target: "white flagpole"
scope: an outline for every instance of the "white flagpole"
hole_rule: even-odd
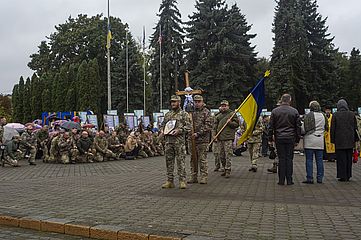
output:
[[[129,64],[128,47],[128,30],[126,27],[126,110],[128,114],[129,112]]]
[[[108,110],[111,110],[111,87],[110,64],[110,44],[107,48],[107,73],[108,91]],[[108,36],[110,29],[110,11],[109,0],[108,1],[108,29],[107,38],[110,36]],[[110,40],[106,39],[108,40],[106,41],[112,41]]]
[[[160,110],[164,109],[163,108],[162,90],[162,39],[163,41],[162,36],[162,27],[160,24],[160,30],[159,28],[160,33],[159,37],[160,51],[160,60],[159,62],[160,64],[159,68],[160,66]]]
[[[143,26],[143,66],[144,74],[143,78],[144,84],[143,94],[144,99],[143,99],[144,101],[144,103],[143,118],[146,114],[146,65],[145,60],[146,62],[145,55],[145,37],[146,39],[145,32],[145,26]]]

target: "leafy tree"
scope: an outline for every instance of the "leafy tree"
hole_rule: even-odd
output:
[[[333,41],[334,37],[330,37],[326,23],[327,18],[323,18],[318,12],[317,0],[301,0],[299,3],[304,22],[303,24],[306,30],[306,34],[308,41],[308,51],[310,60],[311,70],[307,82],[309,94],[311,99],[319,101],[321,105],[330,105],[336,102],[339,90],[338,85],[339,80],[337,64],[335,58],[338,50],[334,48]],[[326,89],[332,89],[332,94],[329,93]]]
[[[154,29],[155,30],[151,37],[151,41],[150,48],[152,49],[150,70],[152,86],[152,101],[154,110],[159,110],[160,104],[160,57],[162,61],[162,98],[163,108],[169,108],[169,100],[172,95],[184,85],[180,83],[183,71],[182,67],[184,64],[184,53],[183,46],[185,33],[182,27],[181,15],[177,7],[177,0],[163,0],[159,9],[159,20]],[[160,48],[163,50],[160,56]]]
[[[355,48],[353,48],[350,55],[349,62],[349,83],[348,87],[349,93],[349,103],[351,107],[355,110],[360,106],[361,106],[361,95],[360,97],[361,91],[361,59],[360,50]]]
[[[271,64],[272,72],[271,82],[268,86],[268,90],[275,104],[283,93],[290,93],[293,97],[293,104],[301,111],[307,106],[310,99],[309,93],[310,93],[307,82],[310,77],[311,69],[308,48],[309,50],[309,43],[305,26],[304,25],[303,16],[297,0],[279,0],[276,9],[276,14],[274,19],[273,30],[275,35],[274,40],[275,43],[273,48]]]
[[[5,95],[0,95],[0,116],[2,116],[6,117],[8,121],[11,121],[12,117],[12,105],[11,98],[9,96]]]
[[[13,88],[12,95],[12,105],[14,106],[13,109],[13,116],[12,114],[13,119],[15,122],[19,122],[20,117],[19,114],[20,113],[19,110],[20,106],[22,106],[22,102],[20,102],[19,85],[20,84],[15,84]]]
[[[129,34],[128,46],[129,72],[129,110],[133,111],[137,109],[143,109],[143,66],[142,62],[143,56],[141,55],[139,50],[140,46],[135,42],[130,33]],[[120,55],[115,57],[114,60],[112,75],[112,107],[118,110],[118,113],[122,113],[126,112],[126,52],[124,48]]]
[[[55,105],[54,106],[56,107],[57,111],[67,111],[65,104],[64,97],[65,96],[67,96],[68,88],[69,88],[68,73],[68,67],[65,65],[61,67],[60,72],[58,76],[56,90],[54,96]]]
[[[31,102],[32,91],[31,90],[31,82],[30,78],[27,78],[26,81],[24,88],[23,101],[23,113],[24,115],[22,121],[23,123],[27,123],[31,121],[32,121]]]
[[[207,104],[212,107],[218,106],[220,98],[228,99],[232,107],[237,107],[247,94],[255,81],[255,71],[254,66],[257,62],[253,48],[249,41],[256,36],[248,33],[252,27],[247,24],[245,16],[240,11],[236,4],[228,9],[223,0],[200,0],[196,2],[196,12],[191,16],[188,25],[187,62],[190,70],[193,85],[206,91],[206,96]]]
[[[41,118],[42,108],[42,103],[41,105],[42,99],[42,92],[43,90],[42,83],[39,78],[36,74],[33,74],[31,81],[31,96],[29,100],[31,101],[31,119],[37,119]]]

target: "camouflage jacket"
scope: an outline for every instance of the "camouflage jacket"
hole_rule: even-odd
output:
[[[264,128],[261,120],[259,119],[257,122],[255,127],[252,133],[252,134],[247,141],[249,142],[247,143],[261,143],[262,141],[263,128]]]
[[[21,136],[20,147],[23,149],[28,149],[36,146],[36,138],[34,134],[35,133],[30,133],[27,131],[25,131]]]
[[[114,149],[116,146],[121,144],[119,138],[117,137],[110,136],[108,139],[108,145],[109,149]]]
[[[166,143],[179,144],[185,144],[185,134],[191,131],[191,126],[190,119],[188,113],[184,111],[179,108],[178,110],[172,110],[168,112],[165,116],[163,121],[161,125],[161,128],[163,132],[166,125],[169,121],[175,120],[176,124],[174,130],[178,130],[179,134],[175,136],[169,135],[165,135],[165,141]]]
[[[40,130],[39,130],[36,135],[36,136],[38,143],[40,143],[48,140],[49,138],[49,133],[48,131]]]
[[[209,143],[210,141],[212,126],[211,112],[205,107],[203,107],[199,109],[194,109],[196,110],[192,113],[193,117],[193,120],[194,132],[198,135],[196,139],[196,143]]]
[[[232,140],[232,142],[235,138],[235,131],[236,133],[238,126],[239,128],[239,121],[236,115],[234,115],[231,120],[220,134],[219,133],[218,139],[222,141]],[[229,110],[225,112],[221,112],[215,116],[214,127],[214,132],[218,133],[226,123],[227,121],[231,116],[234,112],[230,110]]]
[[[4,129],[3,125],[0,124],[0,143],[2,143],[3,139]]]
[[[72,142],[71,138],[66,139],[63,137],[61,137],[58,142],[58,146],[60,154],[68,153],[70,150],[72,146]]]
[[[104,138],[97,136],[96,138],[95,136],[94,143],[94,147],[96,151],[104,153],[102,152],[105,152],[108,148],[108,141]]]

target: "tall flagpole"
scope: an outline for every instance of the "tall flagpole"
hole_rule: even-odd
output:
[[[143,86],[144,84],[143,88],[144,86],[143,93],[144,97],[143,101],[144,99],[144,104],[143,117],[146,116],[146,65],[145,60],[146,62],[145,57],[145,37],[146,39],[145,32],[145,26],[143,26],[143,69],[144,73],[143,78],[144,83]]]
[[[126,110],[128,114],[129,112],[129,64],[128,47],[128,30],[126,27]]]
[[[160,66],[159,65],[160,72],[160,110],[164,109],[163,108],[162,90],[162,39],[163,41],[162,32],[162,27],[160,23],[160,27],[159,32],[160,30],[159,37],[160,53],[160,62],[159,60]]]
[[[109,0],[108,1],[108,24],[107,42],[108,46],[107,47],[107,71],[108,89],[108,110],[111,110],[111,84],[110,67],[110,43],[111,39],[109,39],[108,38],[110,38],[109,33],[110,35],[109,31],[111,31],[110,28],[110,13]]]

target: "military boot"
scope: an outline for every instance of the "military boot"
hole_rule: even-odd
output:
[[[221,175],[222,176],[226,176],[226,171],[223,171]]]
[[[273,163],[273,164],[272,168],[267,169],[268,172],[273,173],[277,173],[277,166],[278,164],[277,163]]]
[[[200,181],[200,184],[207,184],[207,177],[202,177]]]
[[[230,170],[226,170],[225,173],[225,178],[230,178]]]
[[[165,181],[167,182],[163,184],[162,187],[163,189],[167,189],[174,188],[175,187],[173,182],[169,181]]]
[[[186,182],[189,184],[198,183],[198,180],[197,175],[193,175],[195,176],[191,176],[189,180]]]
[[[186,189],[187,187],[186,183],[184,182],[186,181],[180,181],[179,184],[179,188],[182,189]]]

